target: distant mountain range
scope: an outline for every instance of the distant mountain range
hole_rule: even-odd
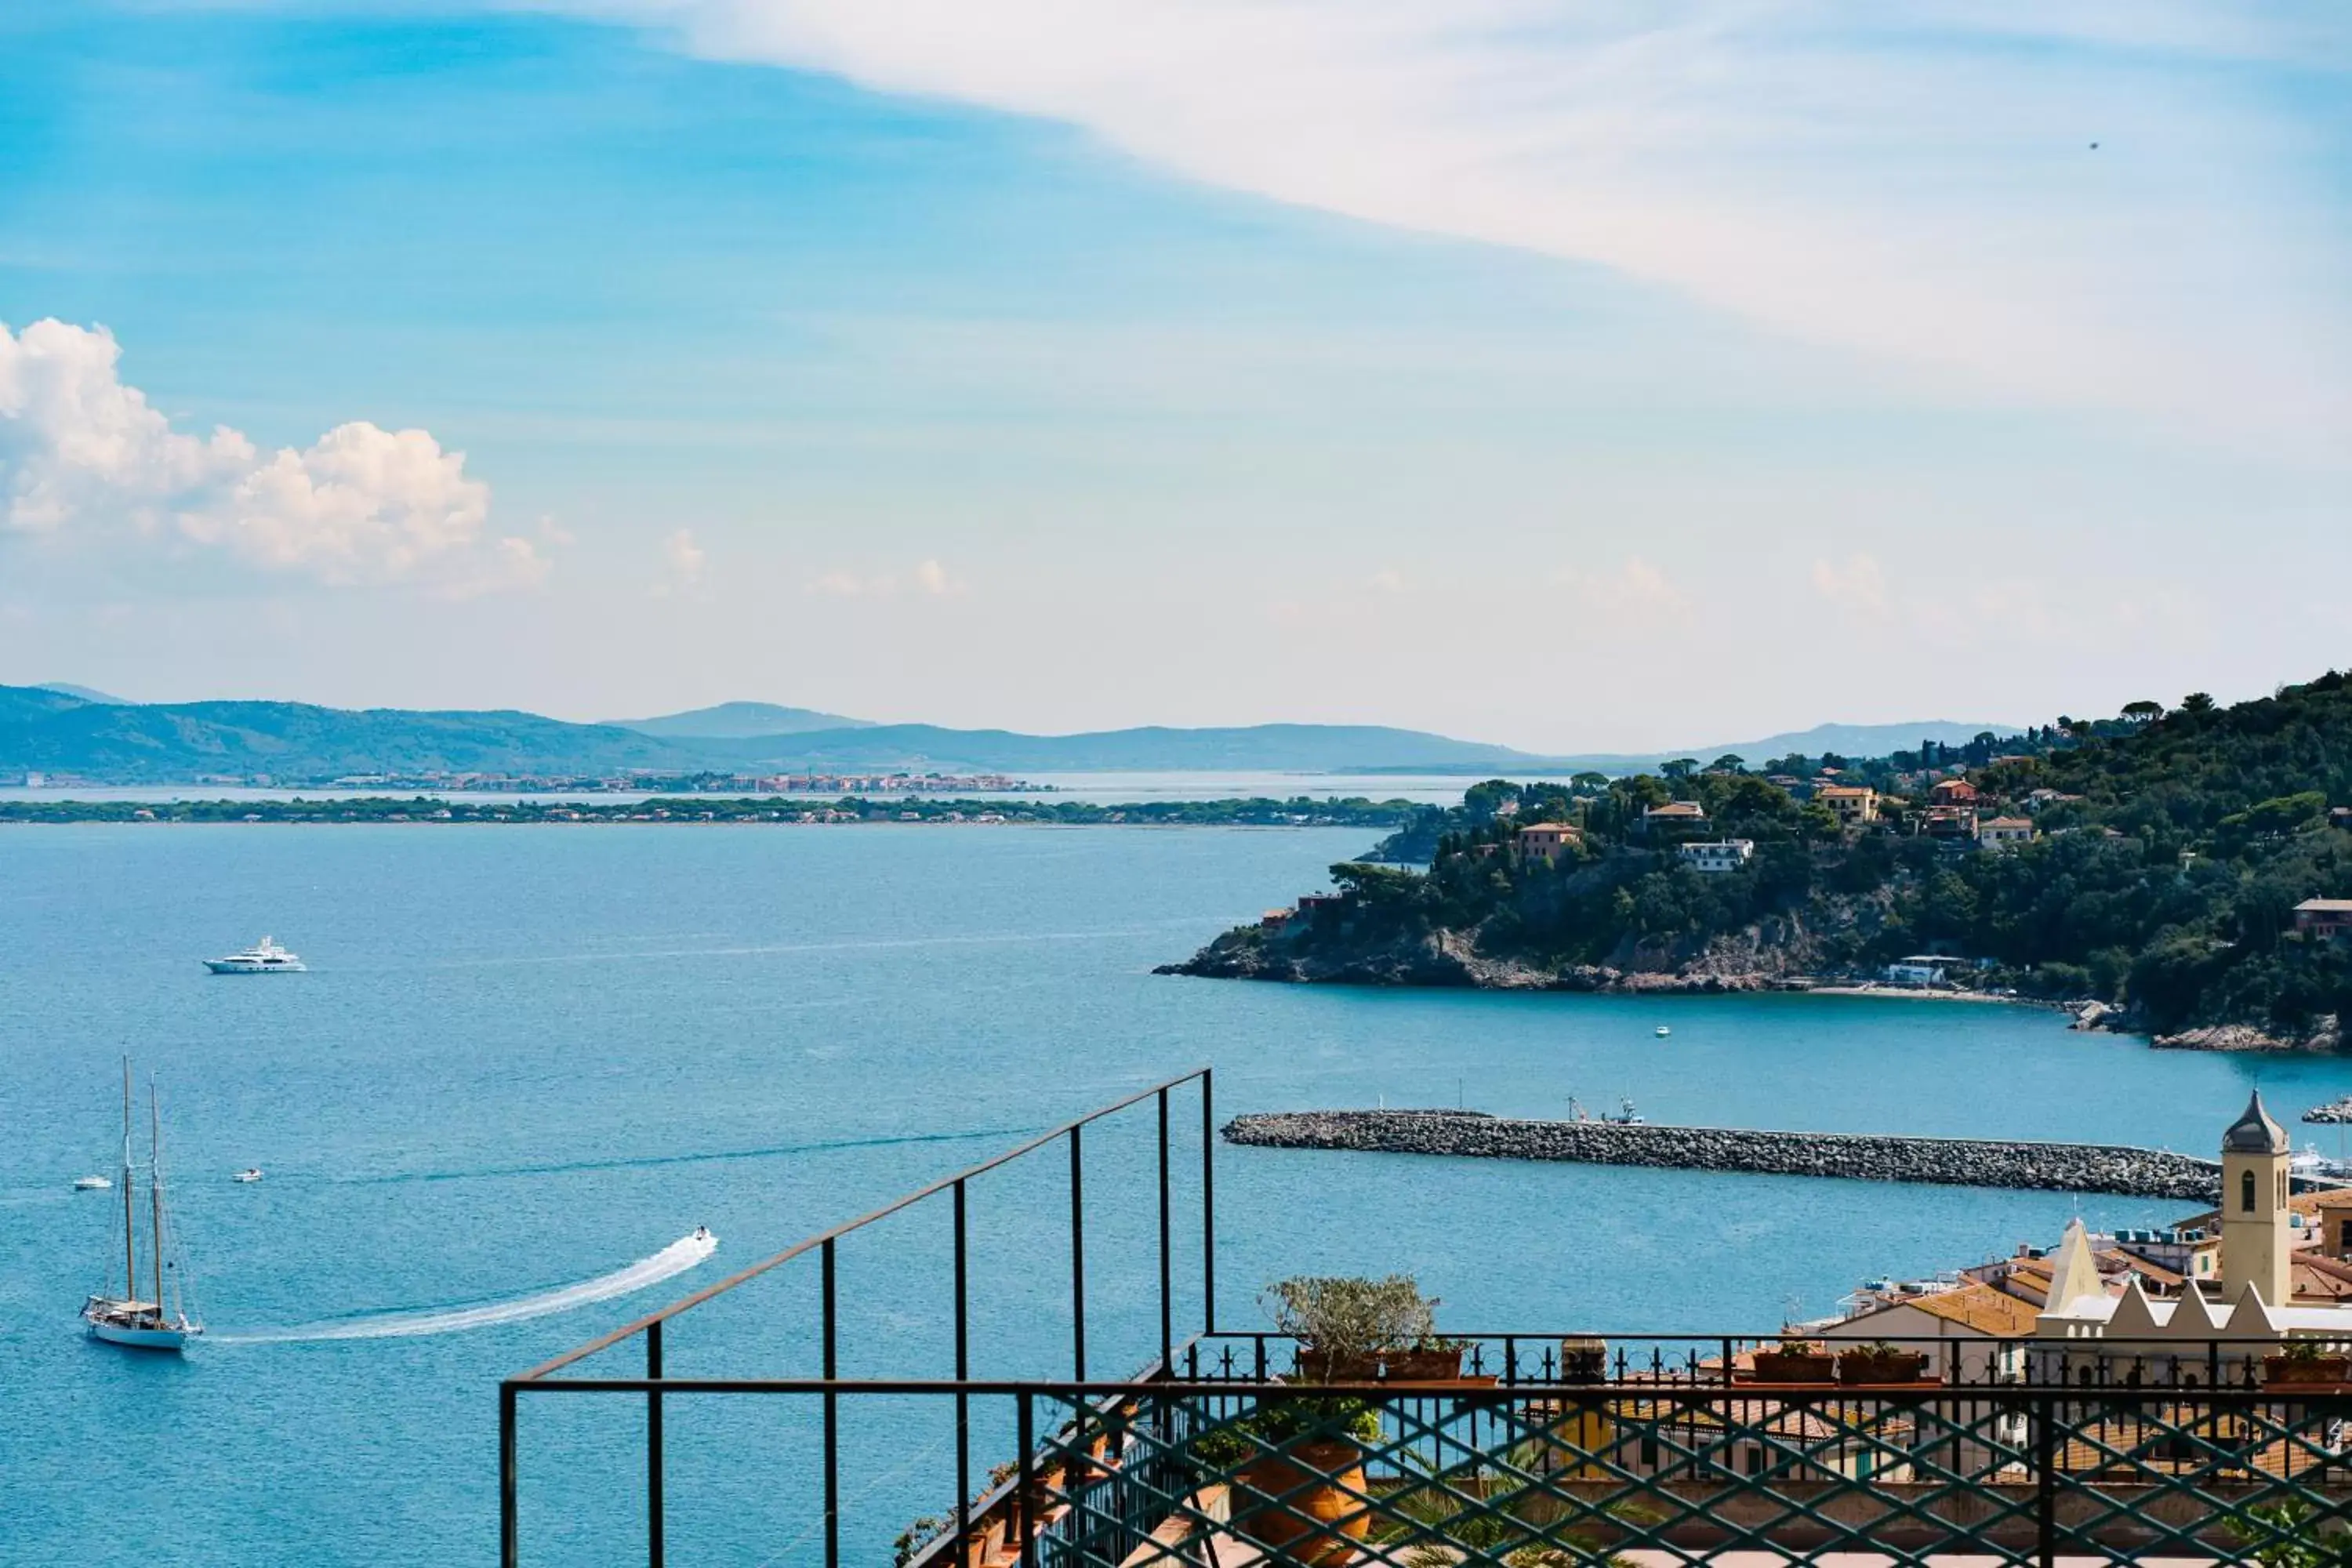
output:
[[[813,731],[872,728],[871,721],[810,710],[754,701],[736,701],[650,719],[609,721],[609,724],[650,735],[695,739],[735,739],[804,733]]]
[[[626,722],[578,724],[519,711],[348,710],[273,700],[130,705],[58,685],[0,688],[0,776],[37,770],[106,782],[163,783],[266,774],[281,783],[312,783],[355,775],[479,773],[563,776],[703,772],[1243,772],[1531,773],[1583,768],[1620,772],[1685,753],[1706,761],[1735,751],[1752,763],[1792,751],[1879,754],[1930,738],[1961,742],[1989,726],[1937,722],[1885,726],[1833,726],[1754,742],[1645,755],[1553,758],[1419,731],[1375,726],[1276,724],[1206,729],[1142,728],[1056,736],[872,722],[801,709],[747,701]]]
[[[38,689],[73,697],[87,702],[124,706],[133,705],[127,700],[86,687],[62,682],[40,683]]]

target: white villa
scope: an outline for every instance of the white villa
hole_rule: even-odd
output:
[[[1754,854],[1754,844],[1751,840],[1736,838],[1717,841],[1688,842],[1680,845],[1678,852],[1683,862],[1702,874],[1717,874],[1737,870],[1748,862]]]

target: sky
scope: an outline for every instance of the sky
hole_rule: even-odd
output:
[[[1145,723],[1381,722],[1553,752],[1648,749],[1835,721],[2030,721],[2205,690],[2231,700],[2352,662],[2352,12],[2330,3],[1839,5],[1748,0],[541,0],[537,3],[14,0],[0,22],[0,682],[76,681],[144,700],[268,696],[351,706],[516,707],[592,720],[748,698],[888,721],[1062,731]]]

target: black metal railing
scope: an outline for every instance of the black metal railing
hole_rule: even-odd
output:
[[[2294,1568],[2352,1562],[2352,1392],[2340,1348],[2235,1336],[2150,1344],[1962,1333],[1888,1342],[1842,1324],[1769,1334],[1480,1332],[1318,1366],[1325,1382],[1309,1381],[1289,1337],[1216,1326],[1213,1081],[1207,1069],[1160,1083],[814,1237],[500,1384],[501,1563],[520,1564],[518,1405],[522,1394],[618,1395],[643,1402],[646,1562],[662,1568],[673,1495],[664,1419],[678,1400],[761,1394],[815,1407],[813,1462],[778,1468],[764,1498],[781,1513],[779,1563],[804,1546],[830,1567],[882,1561],[888,1535],[844,1538],[844,1481],[874,1471],[873,1456],[843,1453],[844,1411],[911,1401],[908,1420],[953,1438],[952,1468],[935,1470],[938,1517],[902,1542],[906,1568],[1206,1568],[1234,1558],[1323,1565],[1489,1563],[1552,1568],[1640,1553],[1671,1563],[1752,1549],[1789,1561],[1849,1549],[1902,1564],[1957,1554],[1991,1564],[2053,1564],[2059,1554],[2119,1563],[2157,1556]],[[975,1182],[1059,1143],[1067,1147],[1067,1378],[991,1375],[972,1340],[971,1226]],[[838,1246],[869,1226],[940,1198],[952,1226],[941,1307],[952,1322],[950,1376],[845,1377]],[[1087,1129],[1148,1106],[1156,1115],[1155,1183],[1131,1182],[1111,1196],[1157,1202],[1129,1237],[1156,1236],[1156,1344],[1088,1342]],[[815,1259],[817,1377],[677,1376],[665,1365],[665,1330],[686,1313],[800,1258]],[[1179,1334],[1173,1097],[1198,1084],[1199,1318]],[[642,1341],[643,1374],[591,1373],[583,1362]],[[1145,1362],[1124,1379],[1092,1374],[1106,1352]],[[893,1277],[890,1299],[900,1310],[926,1297],[920,1280]],[[976,1438],[1003,1460],[975,1490]]]
[[[918,1568],[1144,1568],[1156,1563],[1205,1568],[1221,1539],[1282,1563],[1507,1563],[1516,1568],[1603,1563],[1637,1550],[1687,1563],[1725,1552],[1765,1551],[1784,1561],[1849,1550],[1906,1564],[1959,1553],[1990,1564],[2051,1564],[2059,1555],[2119,1564],[2149,1559],[2295,1564],[2342,1561],[2352,1546],[2352,1392],[2342,1386],[2170,1389],[2032,1384],[1560,1384],[1549,1385],[1192,1382],[1156,1377],[1126,1384],[681,1379],[666,1386],[671,1395],[746,1393],[1000,1404],[1017,1435],[1013,1473],[904,1558]],[[645,1379],[593,1379],[551,1384],[577,1392],[643,1392]],[[863,1542],[853,1560],[879,1561],[881,1542]]]
[[[2352,1470],[2344,1447],[2352,1393],[2130,1389],[1877,1389],[1612,1384],[1530,1394],[1496,1385],[1401,1393],[1393,1386],[1165,1384],[1104,1411],[1091,1390],[1013,1390],[1045,1439],[1022,1466],[1019,1500],[1002,1522],[947,1542],[936,1562],[996,1559],[1045,1568],[1125,1568],[1210,1563],[1210,1545],[1227,1541],[1284,1563],[1604,1563],[1634,1551],[1684,1563],[1751,1550],[1785,1562],[1850,1551],[1900,1563],[1962,1556],[1981,1563],[2049,1564],[2061,1555],[2115,1563],[2162,1559],[2267,1563],[2342,1562],[2352,1550]]]
[[[1087,1377],[1086,1129],[1150,1104],[1156,1112],[1158,1355],[1148,1374],[1158,1375],[1177,1353],[1172,1097],[1194,1084],[1198,1088],[1201,1332],[1215,1329],[1214,1111],[1213,1070],[1203,1068],[1165,1080],[1046,1131],[1005,1152],[772,1255],[715,1283],[501,1383],[499,1396],[499,1511],[502,1568],[519,1568],[521,1560],[519,1400],[525,1394],[575,1392],[633,1394],[644,1398],[646,1560],[651,1568],[663,1568],[667,1554],[668,1488],[665,1400],[673,1394],[719,1392],[808,1394],[822,1404],[821,1502],[824,1563],[834,1568],[842,1562],[841,1399],[888,1386],[842,1379],[838,1245],[859,1232],[937,1198],[949,1200],[952,1237],[944,1305],[952,1320],[952,1380],[920,1385],[927,1392],[944,1391],[953,1408],[957,1531],[969,1532],[972,1511],[972,1401],[985,1384],[974,1382],[970,1230],[971,1189],[980,1179],[1061,1142],[1067,1147],[1070,1362],[1074,1387]],[[813,1254],[818,1263],[816,1331],[821,1376],[817,1381],[680,1379],[665,1373],[665,1328],[693,1310]],[[643,1343],[643,1376],[619,1378],[565,1375],[571,1368],[633,1341]],[[914,1293],[900,1280],[892,1295],[902,1301]]]

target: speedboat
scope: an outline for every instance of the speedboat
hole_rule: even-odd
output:
[[[1657,1026],[1654,1032],[1655,1037],[1659,1038],[1670,1037],[1671,1030],[1668,1026]]]
[[[252,948],[220,958],[203,961],[214,974],[243,974],[304,972],[306,967],[299,957],[283,948],[268,936],[265,936]]]
[[[258,1167],[249,1167],[236,1173],[231,1180],[243,1184],[256,1183],[263,1179],[263,1173]]]
[[[91,1174],[77,1178],[72,1183],[73,1191],[102,1191],[110,1190],[113,1184],[110,1179],[103,1175]]]

